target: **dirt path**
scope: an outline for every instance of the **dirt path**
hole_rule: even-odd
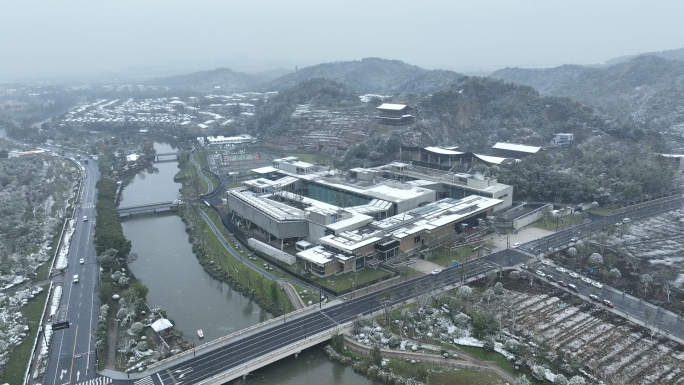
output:
[[[116,370],[116,366],[115,362],[116,354],[117,336],[118,330],[118,323],[115,319],[110,320],[107,347],[108,350],[107,355],[107,360],[105,366],[106,369]]]

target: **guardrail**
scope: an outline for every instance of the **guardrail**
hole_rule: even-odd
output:
[[[249,327],[219,338],[189,350],[187,350],[171,357],[164,359],[148,366],[148,370],[155,368],[161,365],[175,360],[190,354],[196,352],[200,349],[206,349],[209,347],[236,337],[247,332],[257,329],[282,320],[287,317],[291,317],[298,314],[314,308],[318,305],[316,304],[270,319],[266,321]]]
[[[278,356],[296,349],[299,347],[310,344],[317,339],[350,327],[353,323],[353,320],[346,323],[316,334],[305,339],[277,350],[259,358],[247,362],[237,367],[231,369],[217,376],[199,382],[197,385],[213,383],[224,383],[231,380],[229,377],[233,376],[251,366],[271,360]]]

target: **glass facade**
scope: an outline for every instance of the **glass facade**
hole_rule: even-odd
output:
[[[346,192],[338,191],[326,187],[310,184],[308,186],[308,192],[307,196],[312,199],[341,207],[350,207],[368,204],[372,200],[367,198],[357,196]]]

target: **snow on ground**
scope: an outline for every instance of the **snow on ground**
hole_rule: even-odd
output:
[[[631,254],[654,265],[672,266],[676,272],[675,284],[681,288],[684,283],[684,207],[657,216],[625,223],[612,235],[606,241],[607,245],[620,246]]]
[[[68,265],[68,255],[70,244],[71,239],[75,231],[75,226],[76,222],[72,219],[70,219],[67,226],[62,243],[62,246],[57,257],[57,260],[54,267],[56,270],[65,269]]]

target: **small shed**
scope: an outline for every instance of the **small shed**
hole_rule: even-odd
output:
[[[150,325],[155,332],[160,335],[163,336],[169,333],[173,327],[173,325],[169,320],[164,318],[160,318],[154,322]]]
[[[296,242],[296,249],[300,251],[306,250],[312,248],[313,246],[313,244],[304,240],[299,240],[301,241]]]

